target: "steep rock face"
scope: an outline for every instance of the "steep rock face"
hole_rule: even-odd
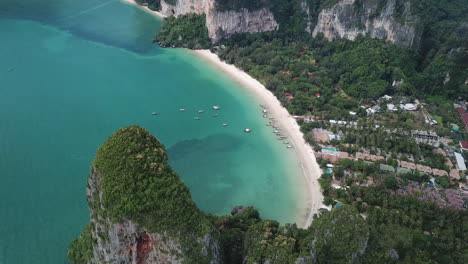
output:
[[[176,16],[191,13],[201,14],[206,12],[213,4],[214,0],[177,0],[175,5],[168,4],[163,0],[161,0],[161,13],[166,16]]]
[[[161,13],[167,16],[176,16],[191,13],[201,14],[206,13],[206,25],[208,29],[210,39],[216,41],[231,34],[248,32],[253,33],[276,30],[279,25],[275,20],[272,12],[265,8],[259,10],[251,11],[244,9],[237,11],[229,11],[221,12],[216,10],[215,5],[215,0],[177,0],[175,5],[171,5],[162,0],[161,1]]]
[[[256,11],[249,11],[246,9],[242,9],[238,12],[234,11],[222,12],[218,12],[214,11],[207,14],[207,26],[210,38],[214,40],[217,40],[221,38],[226,37],[234,33],[239,33],[244,32],[255,33],[274,30],[278,28],[278,25],[274,18],[272,13],[264,8]]]
[[[405,47],[413,47],[417,45],[420,39],[421,31],[419,28],[419,18],[411,15],[411,6],[409,1],[405,2],[403,8],[402,12],[397,22],[395,11],[396,0],[388,0],[383,5],[379,6],[379,1],[369,0],[361,1],[362,5],[356,5],[355,0],[342,0],[330,8],[324,9],[320,12],[317,23],[312,33],[314,37],[319,33],[323,33],[326,39],[333,40],[339,38],[344,38],[353,40],[360,34],[369,36],[373,38],[383,39]]]
[[[109,263],[132,264],[193,263],[205,263],[216,264],[221,263],[219,233],[192,201],[188,189],[168,165],[165,149],[148,131],[136,126],[130,126],[119,130],[110,137],[99,149],[94,160],[88,180],[86,194],[91,213],[89,228],[91,235],[85,236],[87,228],[69,249],[69,259],[74,264],[94,264]]]
[[[91,209],[92,236],[96,243],[93,249],[93,256],[89,263],[110,263],[133,264],[138,264],[181,263],[183,258],[180,257],[181,249],[180,241],[169,236],[166,232],[160,233],[152,233],[148,232],[133,221],[126,220],[115,222],[108,218],[102,216],[97,212]],[[99,189],[99,172],[93,167],[88,181],[87,194],[87,198],[89,202],[96,202],[93,197],[102,200],[102,193]],[[100,201],[96,201],[101,205],[101,209],[105,210]]]

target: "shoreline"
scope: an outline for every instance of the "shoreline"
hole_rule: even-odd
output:
[[[157,17],[162,19],[166,17],[161,13],[160,12],[149,9],[149,7],[145,6],[143,6],[139,4],[134,0],[120,0],[125,3],[139,8],[153,15],[157,16]]]
[[[318,181],[321,175],[319,166],[315,158],[312,147],[305,142],[304,138],[299,126],[296,121],[289,113],[286,108],[282,106],[280,102],[272,92],[268,90],[265,86],[242,70],[233,65],[228,64],[220,59],[217,55],[208,50],[187,50],[192,54],[200,58],[226,74],[259,100],[264,105],[268,107],[268,111],[271,117],[274,117],[282,131],[288,138],[288,140],[293,147],[299,162],[302,172],[303,179],[307,185],[306,198],[307,213],[305,216],[299,215],[300,219],[299,223],[302,223],[301,227],[306,228],[310,225],[313,219],[313,215],[323,206],[322,202],[323,198]]]
[[[221,60],[217,55],[208,50],[188,50],[189,52],[223,72],[239,84],[264,105],[268,107],[268,111],[271,117],[274,117],[277,123],[288,138],[288,140],[293,147],[302,171],[302,176],[304,181],[307,185],[304,204],[306,205],[306,210],[305,215],[302,211],[298,216],[298,226],[305,228],[309,227],[313,219],[313,215],[317,213],[319,209],[323,207],[323,197],[318,180],[321,176],[320,169],[311,146],[305,142],[304,138],[299,126],[296,121],[289,113],[286,108],[282,106],[280,102],[272,92],[268,90],[265,86],[242,70]],[[123,2],[141,9],[159,18],[166,18],[161,13],[140,5],[133,0],[120,0]]]

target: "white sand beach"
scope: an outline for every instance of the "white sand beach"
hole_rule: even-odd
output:
[[[234,80],[236,81],[250,93],[255,96],[264,105],[268,107],[269,116],[274,117],[283,134],[288,137],[288,141],[293,146],[303,171],[303,176],[307,186],[306,202],[308,211],[300,215],[300,220],[297,224],[302,227],[308,227],[311,223],[314,215],[322,206],[323,198],[318,181],[320,177],[320,169],[313,153],[312,147],[305,142],[304,138],[299,126],[296,121],[281,104],[277,98],[259,82],[246,73],[234,66],[221,61],[217,55],[207,50],[192,50],[191,52],[230,76]]]
[[[320,169],[312,150],[311,146],[305,142],[304,138],[299,126],[296,121],[281,104],[277,98],[259,82],[246,73],[234,66],[221,61],[217,55],[207,50],[191,50],[190,52],[224,72],[243,87],[260,101],[263,105],[267,106],[270,117],[274,117],[278,125],[282,130],[284,135],[287,136],[289,142],[293,146],[303,172],[304,181],[307,185],[305,189],[305,202],[307,209],[298,216],[299,220],[297,224],[301,227],[308,227],[311,223],[313,219],[313,215],[323,206],[322,202],[323,198],[318,181],[320,177]],[[165,17],[161,13],[151,10],[147,7],[139,5],[133,0],[121,0],[127,3],[141,8],[150,13],[161,18]]]
[[[146,6],[139,5],[135,0],[121,0],[121,1],[137,7],[160,18],[164,18],[165,16],[161,13],[150,9]]]

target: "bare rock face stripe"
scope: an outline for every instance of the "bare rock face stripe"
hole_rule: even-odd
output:
[[[220,12],[215,9],[215,0],[178,0],[175,5],[169,5],[163,0],[161,0],[161,13],[166,16],[177,16],[191,13],[200,14],[206,14],[206,25],[208,29],[210,39],[217,41],[235,33],[243,33],[245,32],[254,33],[277,30],[279,26],[275,20],[272,12],[265,8],[254,11],[250,11],[246,9],[242,9],[239,11],[232,11]]]
[[[378,8],[378,1],[363,1],[362,12],[357,12],[354,5],[355,0],[342,0],[330,8],[322,10],[319,15],[317,23],[312,33],[315,38],[320,32],[330,41],[335,39],[342,38],[353,40],[358,36],[361,35],[379,39],[383,39],[396,44],[407,47],[413,47],[418,45],[421,34],[421,30],[419,26],[420,19],[411,14],[411,6],[409,1],[405,2],[403,11],[398,22],[395,17],[395,10],[396,0],[388,0],[383,8],[373,17]]]
[[[418,45],[421,36],[420,19],[411,14],[411,5],[409,0],[404,3],[403,11],[398,22],[395,16],[396,0],[387,0],[382,9],[378,10],[378,1],[368,0],[363,1],[358,13],[355,6],[355,0],[341,0],[332,7],[321,10],[312,33],[314,37],[321,32],[329,40],[343,38],[354,40],[357,36],[362,35],[385,40],[407,47],[414,47]],[[217,41],[232,34],[245,32],[254,33],[277,30],[279,26],[270,10],[263,8],[259,10],[251,11],[244,9],[237,11],[218,12],[215,7],[215,0],[177,0],[175,5],[171,5],[161,0],[161,13],[166,16],[177,16],[191,13],[200,14],[206,14],[206,25],[208,29],[210,39]],[[302,1],[301,6],[308,15],[306,31],[311,31],[310,11],[306,1]]]

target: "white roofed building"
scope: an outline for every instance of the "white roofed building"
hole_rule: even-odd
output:
[[[463,157],[460,153],[454,152],[457,164],[458,170],[465,171],[466,169],[466,165]]]

